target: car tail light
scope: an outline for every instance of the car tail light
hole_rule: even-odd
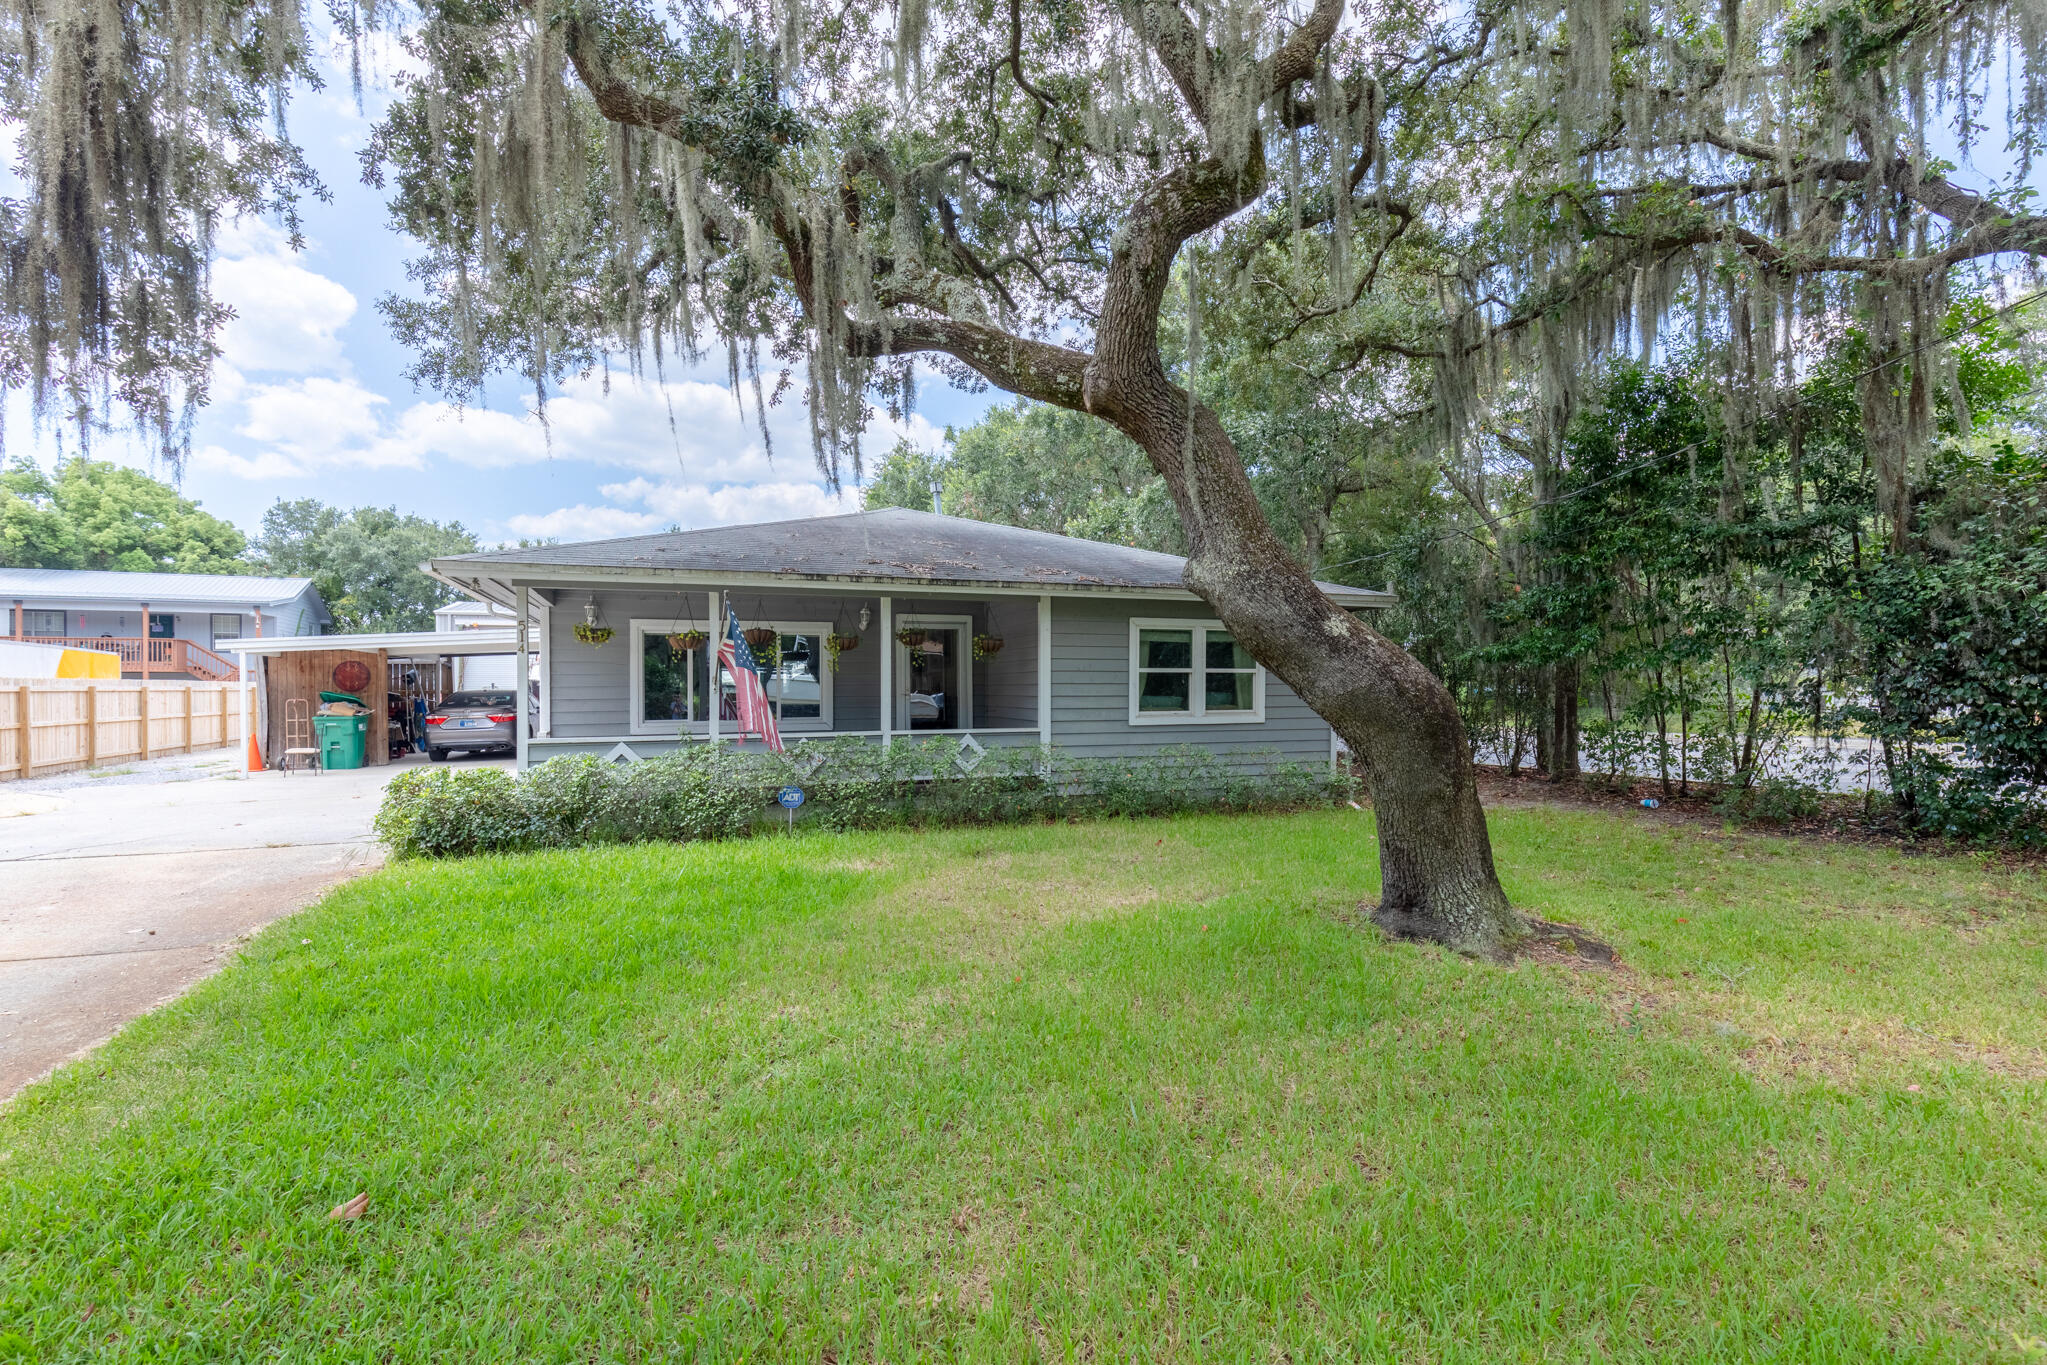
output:
[[[444,724],[447,718],[444,716],[436,716],[430,715],[425,718],[425,723],[430,726],[438,726]]]
[[[514,713],[491,713],[486,717],[492,722],[498,724],[510,724],[517,718]]]

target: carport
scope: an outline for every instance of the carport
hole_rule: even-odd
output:
[[[366,763],[373,766],[388,762],[388,712],[392,695],[427,697],[430,706],[453,687],[453,660],[474,656],[513,655],[517,649],[515,629],[466,629],[451,631],[375,633],[247,639],[234,642],[262,767],[277,767],[282,756],[284,704],[300,698],[317,712],[322,691],[343,691],[360,697],[371,711]],[[549,708],[544,686],[539,705],[543,719]]]

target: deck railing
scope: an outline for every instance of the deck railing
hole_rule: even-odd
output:
[[[238,668],[221,655],[206,647],[184,639],[144,639],[137,637],[74,637],[28,636],[23,638],[29,642],[119,654],[123,673],[141,673],[144,669],[144,652],[146,646],[149,672],[180,673],[202,681],[238,681]]]

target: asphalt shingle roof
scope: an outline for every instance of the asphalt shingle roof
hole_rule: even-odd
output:
[[[903,509],[881,509],[859,513],[452,556],[432,561],[436,568],[452,574],[487,572],[496,565],[787,576],[823,580],[848,578],[883,582],[1097,589],[1183,589],[1183,557],[1028,529]],[[1334,584],[1321,585],[1339,598],[1380,597],[1370,590]]]

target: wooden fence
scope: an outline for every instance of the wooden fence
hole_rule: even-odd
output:
[[[243,736],[244,693],[240,686],[224,683],[93,680],[0,680],[0,781],[238,744]]]

